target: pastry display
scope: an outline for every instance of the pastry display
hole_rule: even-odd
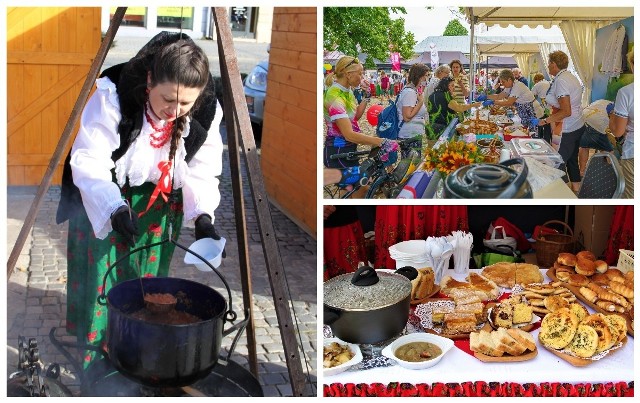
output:
[[[607,315],[600,313],[588,315],[580,318],[581,313],[568,308],[562,308],[557,311],[548,314],[542,321],[539,336],[541,343],[548,348],[556,350],[562,350],[580,358],[589,358],[599,353],[605,352],[624,340],[627,330],[625,319],[615,314]]]
[[[508,288],[513,288],[517,284],[523,285],[543,282],[543,277],[538,266],[526,263],[511,263],[501,262],[493,265],[487,266],[481,272],[483,276],[493,281],[501,287]]]
[[[573,293],[558,282],[559,283],[539,284],[535,284],[524,286],[524,290],[521,295],[527,298],[528,303],[532,308],[533,312],[541,316],[542,316],[559,309],[563,307],[570,307],[571,303],[577,300]]]

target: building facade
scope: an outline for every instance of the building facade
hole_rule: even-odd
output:
[[[181,29],[185,33],[194,38],[213,38],[216,34],[210,7],[128,7],[127,11],[118,32],[120,35],[131,36],[141,36],[150,37],[162,31],[177,31]],[[266,43],[270,42],[273,17],[273,7],[228,7],[228,14],[229,22],[234,37],[253,41]],[[111,18],[117,7],[103,7],[101,19],[102,32],[106,32]]]

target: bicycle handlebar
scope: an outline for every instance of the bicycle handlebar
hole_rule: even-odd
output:
[[[370,153],[370,149],[365,151],[355,151],[344,153],[334,154],[329,157],[329,159],[333,160],[338,159],[343,159],[350,160],[359,159],[358,157],[362,156],[367,155]]]

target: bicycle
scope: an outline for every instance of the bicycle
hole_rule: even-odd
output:
[[[349,161],[358,160],[363,156],[367,156],[360,164],[360,179],[353,184],[353,188],[338,198],[348,199],[352,194],[362,187],[370,184],[364,197],[368,199],[375,198],[396,198],[404,186],[409,177],[416,169],[421,160],[420,155],[414,148],[420,143],[414,138],[409,139],[397,139],[400,148],[399,152],[408,156],[389,166],[382,159],[385,153],[381,151],[379,147],[375,147],[370,150],[348,152],[332,155],[329,159],[341,159]],[[344,187],[330,185],[324,187],[324,193],[334,199]]]

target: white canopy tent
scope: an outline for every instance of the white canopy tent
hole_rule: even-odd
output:
[[[489,26],[498,25],[504,27],[511,25],[518,27],[528,26],[532,27],[541,26],[548,28],[554,25],[559,26],[568,49],[568,54],[580,79],[585,85],[585,91],[583,95],[583,103],[586,104],[590,98],[594,59],[596,30],[633,15],[633,7],[467,7],[466,12],[467,18],[471,26],[472,43],[475,25],[483,23]],[[545,59],[552,49],[540,50]],[[470,47],[472,64],[474,59],[474,48],[473,43]]]

